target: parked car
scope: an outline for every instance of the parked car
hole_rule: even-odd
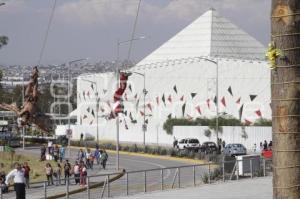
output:
[[[178,143],[178,149],[187,149],[198,150],[200,147],[200,143],[198,139],[194,138],[188,138],[184,139],[181,139]]]
[[[241,144],[237,143],[232,143],[234,144],[227,144],[223,151],[224,155],[226,156],[230,156],[245,155],[247,154],[247,151],[245,147]]]
[[[218,149],[217,145],[213,142],[204,142],[200,147],[200,151],[203,152],[207,153],[205,154],[212,153],[218,151]]]

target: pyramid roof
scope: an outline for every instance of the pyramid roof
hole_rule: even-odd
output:
[[[166,42],[137,64],[137,65],[141,65],[177,59],[206,56],[225,58],[233,58],[251,60],[264,60],[265,47],[253,37],[226,19],[220,16],[214,9],[210,9],[201,16]]]

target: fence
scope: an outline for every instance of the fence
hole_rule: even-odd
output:
[[[173,167],[162,168],[133,171],[118,173],[105,174],[92,176],[87,177],[87,185],[83,187],[74,184],[75,178],[70,178],[64,185],[58,186],[48,186],[46,182],[33,183],[29,186],[32,188],[26,190],[27,198],[41,198],[61,198],[72,199],[85,198],[89,199],[100,198],[107,198],[119,196],[124,196],[161,190],[194,186],[198,186],[202,184],[209,184],[219,181],[234,180],[238,180],[242,178],[250,178],[262,176],[267,176],[272,170],[272,164],[271,160],[250,158],[250,159],[245,160],[223,161],[218,164],[212,163],[192,165]],[[3,199],[3,195],[8,195],[4,198],[15,198],[14,193],[8,193],[4,194],[0,193],[0,199]],[[62,179],[63,183],[66,180]]]

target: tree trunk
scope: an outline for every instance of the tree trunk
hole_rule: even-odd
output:
[[[300,199],[300,113],[300,1],[296,0],[272,0],[271,24],[272,28],[272,39],[275,43],[276,48],[280,49],[283,53],[283,57],[277,59],[277,68],[272,70],[271,85],[272,92],[273,136],[273,199]]]

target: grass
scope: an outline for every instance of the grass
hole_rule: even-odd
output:
[[[0,171],[4,171],[7,175],[14,167],[14,162],[18,162],[22,164],[27,161],[30,168],[31,168],[30,175],[30,182],[36,182],[45,181],[46,179],[45,170],[45,166],[48,162],[52,165],[53,169],[56,165],[56,161],[40,161],[37,157],[37,156],[26,154],[18,154],[7,152],[0,152],[0,164],[3,166],[0,166]]]

